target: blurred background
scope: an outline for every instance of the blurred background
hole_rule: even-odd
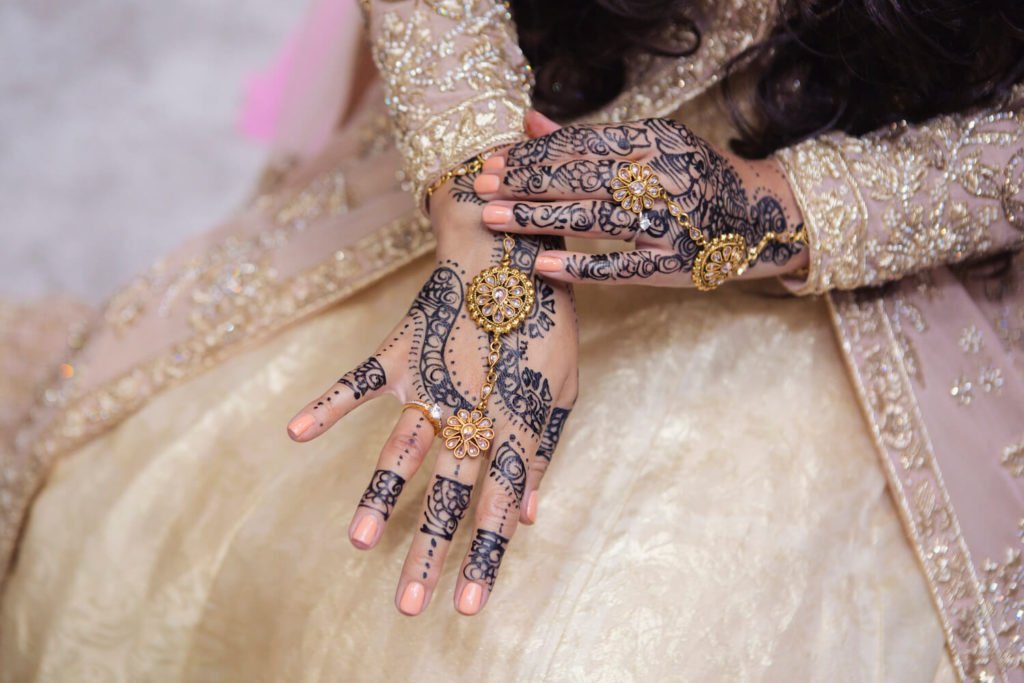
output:
[[[61,292],[95,305],[173,246],[214,224],[242,202],[252,187],[265,154],[259,143],[242,138],[237,125],[247,75],[266,66],[307,7],[304,0],[238,0],[229,3],[206,0],[177,0],[171,3],[142,3],[137,0],[6,0],[0,7],[0,298],[26,299]]]

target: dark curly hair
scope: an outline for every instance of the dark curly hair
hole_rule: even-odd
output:
[[[760,156],[820,132],[839,129],[856,135],[900,119],[916,121],[941,113],[956,111],[1004,96],[1024,74],[1024,0],[780,0],[779,20],[766,39],[731,60],[723,88],[740,137],[732,145],[743,156]],[[511,0],[521,44],[536,73],[535,107],[555,119],[567,119],[595,110],[615,97],[623,89],[626,59],[638,53],[685,56],[697,50],[702,36],[691,18],[694,0]],[[738,102],[737,74],[751,61],[759,63],[751,103]],[[664,27],[671,22],[676,29],[667,34]]]

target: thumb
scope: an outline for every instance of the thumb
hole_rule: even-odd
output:
[[[530,138],[535,138],[544,136],[558,130],[561,126],[536,110],[531,110],[524,116],[524,125],[525,131]]]

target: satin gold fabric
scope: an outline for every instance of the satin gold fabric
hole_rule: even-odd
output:
[[[316,442],[300,446],[287,440],[284,424],[299,406],[372,351],[369,340],[383,338],[430,270],[424,259],[360,295],[157,397],[114,430],[61,460],[35,504],[0,613],[0,681],[18,681],[617,681],[953,681],[933,605],[897,517],[838,353],[823,301],[774,298],[730,286],[710,297],[686,291],[580,288],[581,396],[541,490],[538,523],[517,531],[485,611],[472,619],[456,615],[450,602],[455,570],[468,545],[464,523],[435,600],[417,619],[400,616],[392,605],[394,588],[429,477],[425,470],[407,485],[379,548],[364,554],[347,543],[346,527],[400,406],[389,398],[361,408]]]

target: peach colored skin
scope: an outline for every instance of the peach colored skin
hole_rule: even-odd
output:
[[[789,260],[785,265],[763,264],[755,270],[748,270],[739,279],[758,279],[774,277],[791,273],[806,267],[809,261],[806,248]],[[500,178],[493,174],[505,168],[505,159],[496,154],[485,161],[482,174],[474,180],[474,188],[479,195],[493,195],[500,187]],[[535,269],[555,279],[565,281],[582,282],[571,277],[563,271],[563,259],[572,256],[573,252],[551,250],[540,254],[535,263]],[[488,203],[482,211],[482,220],[490,229],[501,230],[512,220],[512,213],[509,207],[496,203]],[[559,129],[559,125],[537,111],[529,111],[525,118],[525,130],[531,138],[541,137]],[[796,201],[781,171],[775,174],[781,180],[774,189],[789,206],[794,217],[800,215]],[[679,279],[678,286],[691,286],[690,278],[686,276]],[[777,167],[777,162],[770,160],[759,163],[767,163]],[[612,281],[603,284],[616,284]]]

